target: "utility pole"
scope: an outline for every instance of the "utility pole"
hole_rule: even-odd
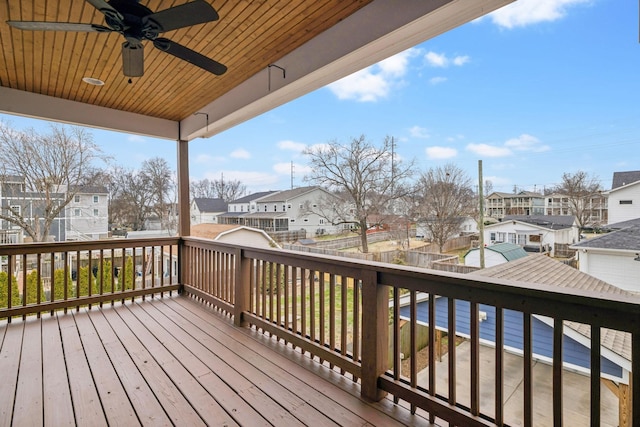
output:
[[[292,160],[291,162],[291,189],[294,189],[294,175],[295,173],[294,168],[294,164]]]
[[[480,262],[480,268],[485,268],[485,262],[484,239],[484,202],[483,179],[482,164],[482,160],[479,160],[478,163],[479,183],[478,187],[479,205],[479,240]]]

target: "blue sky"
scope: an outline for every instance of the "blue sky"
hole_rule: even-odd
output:
[[[305,147],[335,141],[349,143],[350,139],[362,135],[378,146],[387,135],[397,138],[397,152],[402,159],[415,159],[419,171],[453,162],[476,181],[478,160],[483,160],[484,178],[492,181],[494,190],[511,192],[515,188],[533,190],[558,184],[564,172],[585,171],[599,178],[604,188],[610,188],[613,171],[640,170],[640,57],[638,3],[631,0],[520,0],[490,15],[451,31],[213,137],[190,142],[191,179],[220,178],[241,180],[251,192],[291,188],[291,167],[294,163],[294,186],[308,185],[303,179],[309,167],[301,152]],[[94,130],[95,141],[122,166],[134,168],[143,160],[161,155],[175,168],[175,142]],[[0,114],[16,128],[44,128],[47,123]]]

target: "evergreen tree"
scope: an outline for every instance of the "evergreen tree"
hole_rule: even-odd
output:
[[[134,289],[133,264],[133,260],[131,256],[126,256],[125,264],[120,272],[118,279],[118,283],[124,283],[124,290],[130,290]]]
[[[0,308],[4,308],[8,307],[8,274],[5,272],[0,272]],[[18,306],[20,303],[20,297],[16,278],[12,275],[11,286],[11,301],[12,307]]]
[[[91,294],[94,294],[96,288],[95,283],[95,279],[91,272],[89,266],[86,267],[81,267],[79,270],[77,285],[75,285],[79,287],[79,296],[85,296],[89,295],[89,290],[91,290]]]
[[[100,282],[102,276],[102,289],[103,293],[107,293],[111,292],[112,288],[113,273],[112,266],[112,262],[109,260],[104,260],[102,264],[102,269],[97,269],[97,274],[95,278],[95,293],[100,293]],[[113,285],[114,292],[118,290],[118,285],[117,280]]]
[[[54,289],[54,300],[59,300],[64,299],[64,269],[56,269],[54,272],[54,281],[53,285]],[[67,280],[67,285],[69,288],[68,295],[69,297],[73,296],[72,292],[72,279],[69,273]]]
[[[45,296],[44,289],[42,285],[42,280],[38,284],[37,271],[33,270],[30,274],[27,275],[26,298],[27,304],[33,304],[38,302],[37,294],[39,290],[40,294],[40,302],[45,301]]]

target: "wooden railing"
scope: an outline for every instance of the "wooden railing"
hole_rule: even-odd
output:
[[[563,340],[567,321],[590,326],[587,348],[591,375],[588,368],[590,409],[587,416],[591,425],[601,425],[602,335],[611,330],[620,331],[632,348],[633,357],[618,383],[610,383],[620,387],[619,425],[640,425],[640,405],[640,393],[631,393],[640,387],[639,375],[630,374],[640,370],[640,297],[614,297],[603,299],[592,293],[472,276],[333,257],[223,245],[187,238],[184,242],[184,262],[191,266],[185,278],[185,292],[208,302],[226,312],[239,327],[247,325],[270,335],[359,382],[364,397],[376,400],[390,393],[396,402],[404,402],[415,411],[426,411],[432,420],[446,421],[453,425],[538,425],[536,403],[548,399],[534,390],[534,361],[538,357],[533,348],[534,325],[540,317],[551,324],[553,349],[546,363],[551,364],[553,379],[549,409],[552,424],[574,425],[562,408],[576,390],[564,389],[563,378],[567,373]],[[436,316],[446,314],[446,331],[459,330],[460,319],[470,319],[466,339],[470,347],[470,364],[464,371],[468,377],[462,379],[466,393],[460,393],[460,368],[453,333],[445,346],[444,364],[439,362],[441,329],[428,328],[426,380],[418,376],[421,369],[417,364],[417,329],[423,324],[437,325]],[[523,395],[519,419],[510,419],[505,412],[505,359],[511,344],[505,342],[505,330],[514,326],[505,323],[515,312],[520,318]],[[481,322],[488,309],[495,323],[492,370],[495,379],[490,402],[486,402],[486,390],[480,391]],[[401,343],[402,326],[410,328],[410,343]],[[409,368],[402,369],[402,356],[409,357]],[[427,304],[427,319],[420,306]],[[444,377],[446,385],[436,388]]]
[[[85,242],[39,243],[19,245],[0,245],[0,318],[7,318],[10,323],[12,317],[72,308],[85,305],[110,303],[136,297],[177,291],[179,287],[177,273],[179,242],[177,238],[159,239],[112,240]]]
[[[564,389],[563,379],[567,374],[564,352],[563,336],[570,322],[578,322],[589,329],[584,339],[591,367],[587,368],[590,408],[588,415],[590,425],[601,425],[601,383],[604,370],[602,337],[618,330],[631,350],[616,384],[620,396],[619,425],[640,425],[640,398],[640,373],[640,347],[640,298],[607,295],[607,300],[596,294],[524,283],[334,257],[228,245],[195,238],[172,238],[0,246],[0,260],[9,277],[17,278],[0,297],[0,317],[11,317],[114,302],[181,290],[185,295],[205,301],[228,315],[236,325],[254,328],[334,369],[353,381],[359,381],[364,398],[378,400],[389,394],[397,402],[417,411],[425,411],[432,420],[453,425],[505,425],[514,422],[527,426],[538,424],[537,403],[546,398],[535,393],[533,365],[537,355],[533,343],[535,325],[542,317],[552,328],[552,353],[548,358],[553,377],[550,411],[554,425],[572,424],[562,409],[575,390]],[[518,315],[521,344],[520,356],[523,390],[519,419],[510,419],[505,410],[505,359],[513,344],[505,341],[506,331],[515,327],[505,319]],[[487,312],[492,319],[492,391],[481,390],[481,351],[487,350],[480,326]],[[426,368],[417,364],[419,328],[425,324],[438,326],[427,329]],[[470,348],[470,361],[466,367],[460,366],[456,335],[463,336]],[[441,344],[442,332],[453,331],[446,344]],[[468,331],[461,333],[459,324],[467,321]],[[9,301],[3,307],[1,297]],[[407,334],[409,343],[401,340]]]

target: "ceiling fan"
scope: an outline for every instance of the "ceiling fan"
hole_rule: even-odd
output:
[[[40,30],[90,32],[116,32],[122,34],[126,40],[122,45],[123,74],[128,77],[141,77],[144,72],[144,65],[143,40],[153,41],[153,46],[160,50],[199,67],[216,75],[223,75],[228,68],[224,65],[167,38],[158,37],[160,33],[208,22],[218,20],[219,16],[213,7],[204,0],[196,0],[154,13],[148,8],[140,4],[138,0],[85,0],[105,15],[106,26],[94,24],[56,22],[6,21],[10,26],[23,30]]]

